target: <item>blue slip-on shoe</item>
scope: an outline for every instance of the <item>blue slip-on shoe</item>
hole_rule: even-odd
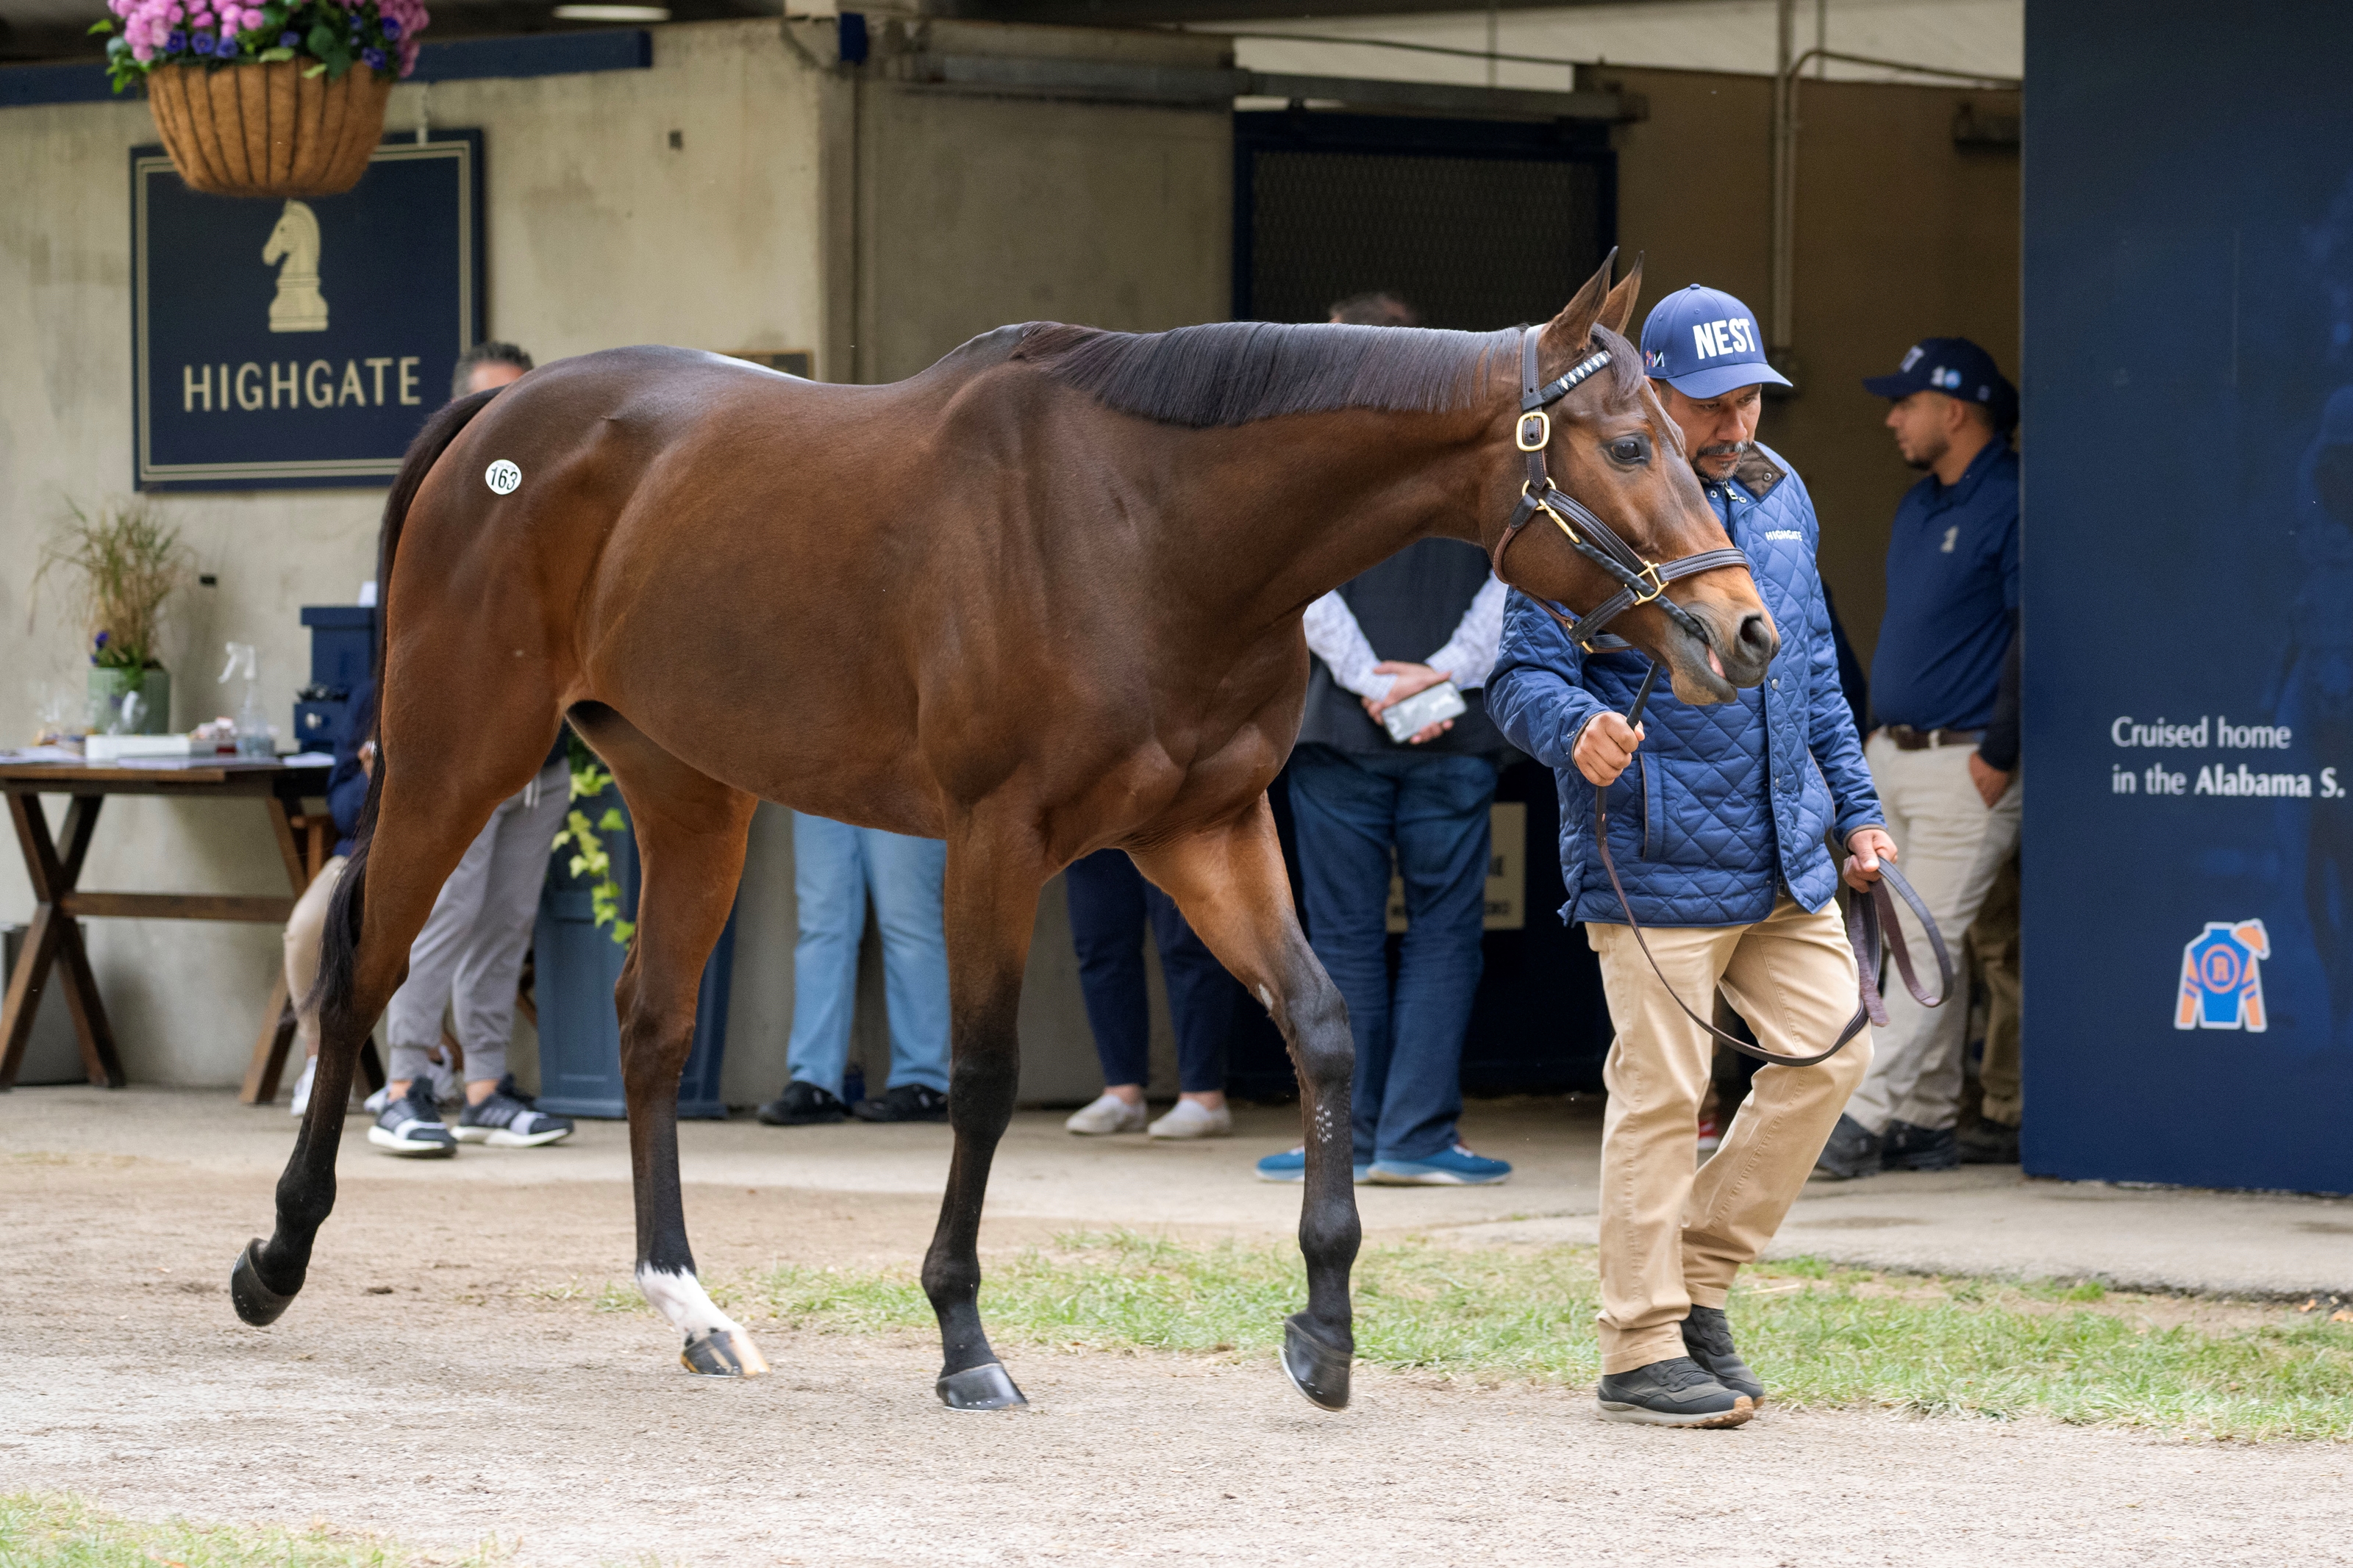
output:
[[[1377,1161],[1370,1168],[1371,1182],[1377,1184],[1418,1185],[1478,1185],[1501,1184],[1509,1178],[1513,1168],[1509,1163],[1479,1156],[1459,1142],[1437,1155],[1419,1161]]]
[[[1267,1156],[1256,1163],[1255,1171],[1258,1179],[1270,1182],[1296,1184],[1304,1182],[1305,1152],[1303,1145],[1284,1152]],[[1354,1165],[1353,1172],[1356,1185],[1368,1184],[1370,1164],[1360,1163]]]

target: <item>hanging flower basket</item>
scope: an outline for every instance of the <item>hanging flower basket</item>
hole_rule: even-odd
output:
[[[256,6],[236,0],[108,0],[120,23],[100,21],[92,31],[111,33],[108,62],[118,92],[144,79],[158,132],[178,173],[194,190],[231,196],[306,197],[337,195],[357,184],[381,138],[385,107],[392,83],[413,68],[426,14],[419,0],[368,0],[351,7],[322,0],[276,0]]]

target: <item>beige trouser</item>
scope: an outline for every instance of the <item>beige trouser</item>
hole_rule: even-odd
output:
[[[319,1046],[319,1026],[316,1015],[301,1007],[317,976],[324,925],[327,918],[330,899],[346,864],[346,857],[337,856],[329,858],[297,900],[283,932],[284,971],[290,994],[298,1009],[296,1042],[305,1056],[315,1056]]]
[[[1990,811],[1981,801],[1968,770],[1973,747],[1956,744],[1907,752],[1879,731],[1866,743],[1865,753],[1897,852],[1900,869],[1934,915],[1957,966],[1962,963],[1961,938],[1974,921],[2000,868],[2019,844],[2023,779],[2017,777]],[[1921,1007],[1896,977],[1891,961],[1885,990],[1889,1026],[1879,1032],[1874,1062],[1847,1112],[1873,1135],[1883,1134],[1892,1120],[1936,1130],[1953,1128],[1957,1121],[1968,1006],[1964,994],[1934,1009]],[[1925,985],[1935,985],[1934,964],[1915,915],[1897,900],[1898,920]]]
[[[2015,1128],[2023,1121],[2020,1007],[2021,999],[2020,859],[2015,851],[1999,871],[1968,937],[1988,998],[1988,1013],[1980,1081],[1982,1091],[1981,1115],[1989,1121]]]
[[[1713,1041],[1670,998],[1626,926],[1588,922],[1617,1036],[1608,1058],[1599,1217],[1602,1371],[1615,1374],[1685,1353],[1680,1328],[1692,1304],[1722,1308],[1738,1268],[1758,1256],[1802,1188],[1840,1113],[1871,1060],[1870,1030],[1820,1067],[1763,1067],[1715,1155],[1694,1174],[1697,1114],[1712,1065]],[[1810,913],[1784,894],[1767,919],[1748,926],[1643,928],[1651,952],[1677,997],[1704,1011],[1720,986],[1764,1048],[1791,1057],[1816,1054],[1833,1042],[1857,1009],[1857,967],[1835,906]]]

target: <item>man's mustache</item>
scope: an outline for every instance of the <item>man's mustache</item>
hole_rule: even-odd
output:
[[[1744,454],[1749,444],[1746,442],[1725,442],[1704,446],[1698,449],[1697,456],[1701,458],[1736,458]]]

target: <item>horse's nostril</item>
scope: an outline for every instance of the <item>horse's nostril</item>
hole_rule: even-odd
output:
[[[1767,662],[1778,651],[1778,638],[1763,612],[1753,612],[1742,616],[1738,633],[1738,643],[1742,651],[1750,655],[1760,662]]]

